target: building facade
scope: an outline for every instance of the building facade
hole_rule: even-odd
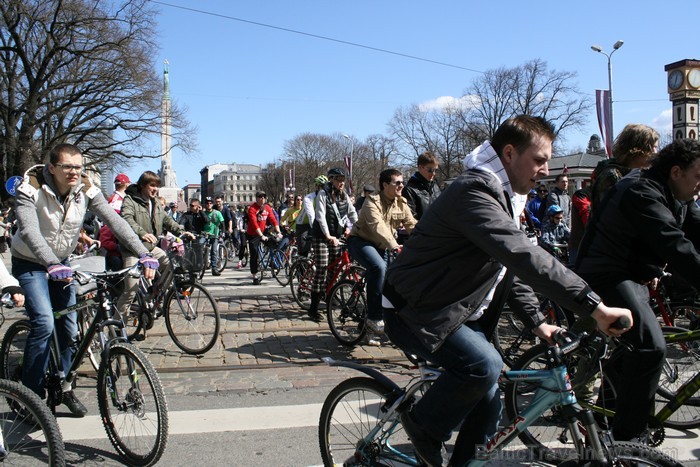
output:
[[[225,203],[236,206],[241,205],[245,206],[255,201],[255,193],[258,189],[259,184],[263,171],[261,166],[250,164],[214,164],[206,167],[200,171],[202,178],[202,190],[203,196],[222,196]]]

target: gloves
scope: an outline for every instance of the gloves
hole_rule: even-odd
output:
[[[72,278],[73,272],[72,268],[68,266],[61,264],[55,264],[48,267],[47,270],[50,279],[56,281],[64,281]]]
[[[144,268],[157,270],[159,267],[159,261],[152,257],[153,256],[149,253],[145,254],[143,254],[139,259],[139,264]]]

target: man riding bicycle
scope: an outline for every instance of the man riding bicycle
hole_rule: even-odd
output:
[[[548,171],[554,133],[553,126],[544,119],[522,115],[507,120],[498,128],[493,137],[474,150],[465,160],[466,171],[444,191],[420,220],[397,259],[389,267],[383,292],[385,332],[398,347],[443,367],[445,371],[408,413],[401,414],[402,423],[421,459],[429,465],[442,465],[441,443],[449,439],[454,429],[462,423],[452,458],[453,465],[462,465],[475,454],[475,448],[497,430],[501,407],[497,381],[504,363],[483,332],[489,320],[498,319],[498,313],[487,312],[479,319],[485,297],[503,276],[504,266],[517,276],[512,286],[509,304],[522,320],[541,338],[549,339],[558,328],[547,324],[540,312],[533,288],[575,311],[592,315],[603,332],[619,335],[622,331],[609,329],[622,316],[631,317],[629,310],[607,308],[586,283],[541,248],[533,245],[516,221],[524,206],[525,196]]]

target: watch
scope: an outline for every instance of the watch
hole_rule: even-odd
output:
[[[700,69],[693,69],[688,72],[688,73],[687,77],[689,85],[694,88],[700,88]]]
[[[668,85],[671,90],[675,90],[680,88],[683,82],[683,72],[680,70],[674,70],[669,74],[668,79]]]

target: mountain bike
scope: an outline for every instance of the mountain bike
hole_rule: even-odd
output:
[[[49,365],[45,379],[46,403],[53,413],[62,402],[63,393],[70,390],[77,377],[77,373],[94,339],[98,338],[102,346],[99,370],[97,376],[97,394],[100,417],[110,441],[123,461],[128,464],[141,466],[154,464],[160,459],[166,447],[168,432],[168,420],[166,399],[157,373],[144,353],[127,341],[122,320],[114,312],[109,291],[109,283],[121,280],[128,274],[136,277],[141,276],[138,265],[118,271],[92,272],[74,270],[73,281],[84,285],[91,281],[97,282],[95,315],[76,350],[69,368],[63,368],[58,347],[58,337],[55,328],[51,339]],[[27,337],[31,329],[30,320],[19,320],[9,327],[0,347],[0,377],[21,382],[23,357]],[[55,319],[60,319],[72,311],[65,310],[54,312]],[[110,329],[117,329],[119,333],[117,337],[110,336]]]
[[[261,241],[257,244],[258,260],[258,271],[260,275],[260,279],[264,279],[268,272],[283,286],[289,282],[288,276],[289,272],[286,266],[287,260],[285,253],[280,248],[280,241],[270,234],[266,242]]]
[[[228,261],[228,252],[226,247],[222,242],[220,238],[217,244],[217,249],[219,262],[217,267],[215,269],[211,264],[211,244],[209,240],[213,237],[211,234],[204,233],[197,235],[193,241],[200,245],[202,252],[202,267],[197,272],[197,280],[201,282],[206,271],[211,269],[219,274],[222,273]]]
[[[410,408],[442,373],[441,369],[430,366],[427,362],[419,361],[418,374],[403,388],[375,369],[350,362],[342,362],[324,357],[326,364],[349,368],[363,372],[367,377],[355,377],[342,382],[330,392],[323,405],[319,422],[319,445],[324,465],[366,466],[421,465],[401,424],[400,414]],[[536,422],[548,411],[556,408],[565,419],[573,442],[567,449],[568,460],[572,463],[580,461],[601,465],[616,465],[680,466],[681,464],[652,447],[635,443],[614,441],[608,432],[599,430],[590,411],[579,406],[570,385],[565,357],[577,348],[580,342],[578,337],[568,332],[557,337],[557,344],[546,348],[547,369],[535,371],[505,371],[500,378],[506,382],[527,382],[537,387],[537,396],[509,423],[481,446],[477,446],[477,457],[467,462],[469,466],[486,464],[489,459],[499,456],[507,457],[507,453],[501,450],[532,424]],[[528,461],[539,460],[531,457]]]
[[[220,328],[220,317],[216,301],[206,287],[194,279],[201,266],[206,249],[200,250],[201,244],[194,240],[185,239],[181,242],[175,239],[170,239],[165,247],[171,265],[164,273],[165,277],[150,281],[141,276],[139,280],[139,288],[125,318],[128,339],[133,340],[143,340],[158,318],[164,315],[167,332],[178,348],[191,355],[200,355],[209,351],[218,340]]]
[[[47,405],[33,391],[17,382],[6,379],[0,379],[0,462],[10,465],[22,465],[43,464],[53,466],[65,466],[65,449],[59,426]],[[3,308],[14,308],[12,300],[7,293],[1,300]],[[0,326],[4,325],[5,318],[2,309],[0,309]]]
[[[314,277],[316,270],[316,264],[312,257],[299,256],[295,262],[291,266],[289,274],[290,278],[290,286],[293,298],[302,309],[309,310]],[[338,258],[327,266],[327,275],[328,279],[326,283],[325,294],[325,299],[327,304],[331,293],[332,289],[338,281],[345,279],[359,281],[364,271],[363,267],[353,263],[347,250],[347,246],[344,240],[341,240],[341,253]]]
[[[669,345],[657,395],[655,412],[650,418],[648,432],[643,435],[649,445],[658,447],[665,439],[664,426],[680,429],[697,428],[700,424],[700,398],[697,394],[700,389],[700,330],[687,331],[676,328],[665,328],[665,336]],[[620,343],[611,351],[610,346],[615,342],[597,332],[581,339],[581,344],[572,352],[566,356],[565,360],[570,372],[573,389],[579,396],[578,401],[580,405],[592,411],[601,423],[609,425],[608,419],[616,415],[608,404],[614,400],[619,379],[615,373],[608,370],[627,348]],[[568,422],[559,408],[552,408],[534,424],[520,433],[521,440],[536,451],[541,457],[552,461],[563,460],[557,454],[560,449],[565,449],[573,441],[567,434]],[[530,382],[514,380],[505,390],[505,407],[509,417],[516,417],[536,396],[539,386]],[[512,368],[519,370],[537,371],[546,366],[547,362],[541,355],[545,345],[539,345],[528,350]],[[587,385],[602,370],[603,376],[597,400]],[[685,345],[685,351],[680,343]]]

